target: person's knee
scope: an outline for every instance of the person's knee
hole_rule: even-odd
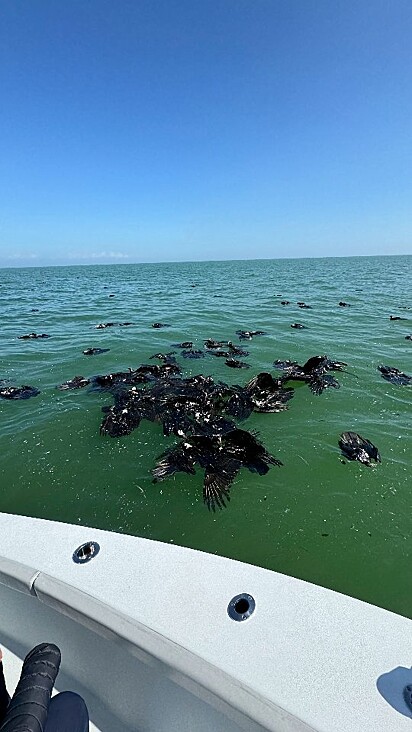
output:
[[[89,719],[87,707],[82,697],[77,693],[69,691],[65,691],[59,693],[51,699],[49,710],[48,720],[63,719],[70,719],[75,720],[81,725],[87,723]]]

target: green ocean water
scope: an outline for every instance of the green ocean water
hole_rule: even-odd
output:
[[[308,580],[412,617],[412,512],[411,387],[391,385],[382,378],[376,367],[385,363],[412,374],[412,342],[404,339],[412,329],[412,306],[412,256],[213,262],[38,268],[0,270],[1,328],[0,347],[1,378],[13,385],[30,384],[42,392],[28,401],[0,401],[0,510],[124,532],[220,554]],[[267,449],[284,463],[262,477],[242,470],[232,488],[230,505],[224,510],[210,514],[202,501],[202,470],[195,477],[182,474],[155,485],[150,474],[156,458],[174,439],[163,437],[160,426],[144,421],[132,435],[118,439],[100,436],[101,406],[112,403],[111,395],[87,390],[59,392],[55,386],[76,375],[90,376],[136,367],[160,351],[169,351],[171,343],[191,339],[201,349],[205,338],[237,340],[236,329],[262,329],[268,334],[243,343],[250,352],[250,370],[233,370],[212,355],[202,360],[178,360],[186,375],[201,373],[232,383],[244,383],[260,371],[273,371],[273,360],[290,358],[302,363],[313,355],[326,353],[329,357],[347,362],[349,373],[336,373],[342,388],[314,396],[304,384],[295,384],[295,394],[284,414],[255,414],[243,423],[246,429],[257,429]],[[340,432],[354,429],[379,447],[383,463],[372,468],[342,460],[338,446]],[[96,330],[97,323],[133,321],[133,326]],[[50,339],[22,341],[17,336],[32,332],[50,334]],[[110,348],[108,353],[90,357],[81,354],[88,347]],[[156,320],[172,325],[158,331],[150,326]],[[312,309],[299,310],[296,301],[306,301]],[[304,331],[290,328],[293,321],[305,324]],[[349,302],[351,307],[338,307],[339,300]],[[390,314],[407,320],[390,321]]]

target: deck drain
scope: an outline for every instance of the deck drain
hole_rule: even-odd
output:
[[[92,559],[99,553],[100,547],[98,543],[94,541],[90,541],[92,542],[87,542],[78,547],[74,552],[72,557],[74,562],[80,564],[86,563]]]
[[[228,606],[227,611],[231,619],[239,622],[245,620],[251,616],[255,609],[255,600],[250,594],[242,593],[232,598]]]

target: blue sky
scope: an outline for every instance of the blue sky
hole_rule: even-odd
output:
[[[0,5],[0,266],[185,260],[412,253],[412,2],[406,0],[122,0],[14,0]]]

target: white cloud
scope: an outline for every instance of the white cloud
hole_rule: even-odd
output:
[[[30,260],[37,259],[38,255],[34,253],[13,253],[15,254],[10,254],[5,256],[4,259],[9,260],[15,261],[18,260],[18,261],[23,260]]]
[[[126,254],[127,253],[109,251],[109,252],[104,251],[99,253],[94,253],[90,256],[93,258],[107,258],[124,259],[128,259],[130,255]]]
[[[129,259],[130,255],[125,253],[113,251],[100,251],[102,252],[78,253],[71,253],[69,256],[70,259],[80,260],[112,259]]]

